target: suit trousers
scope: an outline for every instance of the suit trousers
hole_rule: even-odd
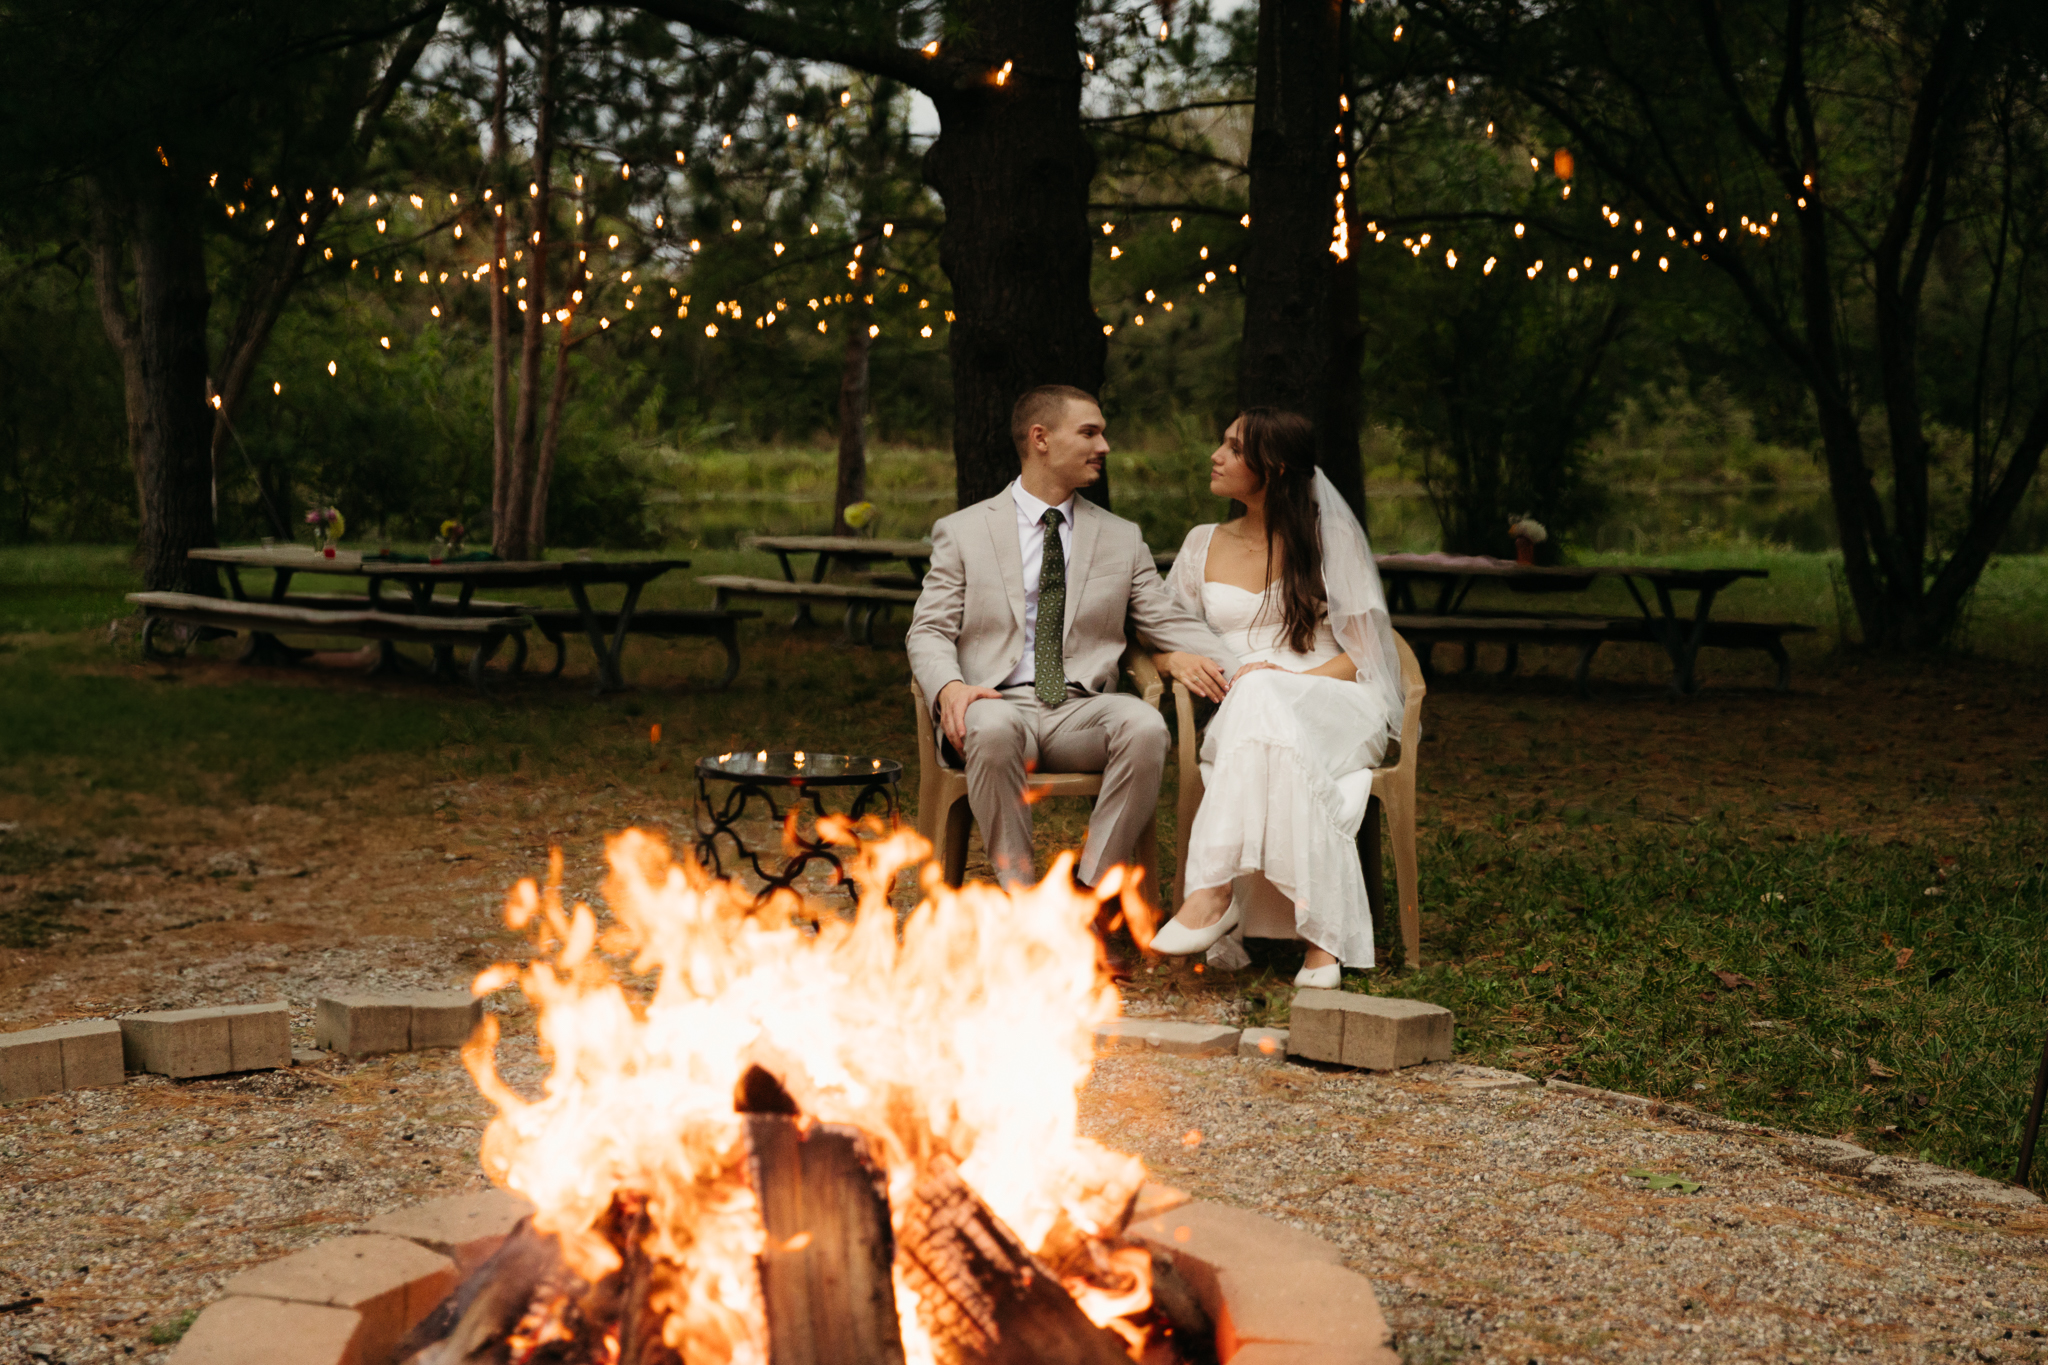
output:
[[[1039,701],[1030,683],[1004,689],[1002,698],[977,701],[966,710],[964,759],[969,802],[1000,885],[1035,882],[1031,810],[1024,798],[1026,771],[1103,773],[1103,780],[1077,871],[1078,879],[1092,887],[1106,868],[1131,863],[1141,832],[1156,816],[1160,782],[1169,745],[1169,731],[1158,709],[1127,693],[1085,694],[1074,688],[1062,706],[1050,707]]]

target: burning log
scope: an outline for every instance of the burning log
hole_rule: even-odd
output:
[[[557,1241],[552,1237],[535,1231],[530,1217],[519,1222],[494,1254],[477,1267],[443,1302],[412,1328],[396,1349],[396,1358],[414,1365],[458,1365],[503,1360],[504,1344],[537,1299],[565,1297],[582,1284],[564,1266]]]
[[[735,1107],[749,1115],[750,1173],[768,1241],[759,1268],[767,1321],[771,1365],[901,1365],[904,1357],[891,1273],[894,1252],[885,1175],[870,1157],[865,1136],[850,1126],[825,1124],[803,1129],[794,1103],[775,1078],[757,1065],[744,1075]]]
[[[919,1318],[932,1339],[939,1365],[1032,1365],[1055,1360],[1070,1365],[1129,1365],[1129,1355],[1117,1334],[1093,1325],[1051,1271],[1032,1256],[962,1180],[949,1160],[935,1157],[916,1188],[899,1237],[897,1269],[919,1301]]]

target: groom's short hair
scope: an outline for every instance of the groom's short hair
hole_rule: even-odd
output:
[[[1078,387],[1055,384],[1034,387],[1019,397],[1013,408],[1010,427],[1013,440],[1021,460],[1026,453],[1026,446],[1030,430],[1034,425],[1052,427],[1063,413],[1066,404],[1071,401],[1080,401],[1099,406],[1096,396]]]

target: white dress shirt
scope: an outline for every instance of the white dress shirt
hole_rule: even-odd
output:
[[[1010,485],[1010,492],[1017,509],[1017,530],[1022,561],[1024,586],[1024,644],[1020,658],[998,687],[1005,688],[1035,682],[1035,643],[1045,536],[1042,517],[1053,504],[1045,503],[1024,489],[1019,479]],[[1075,496],[1070,494],[1066,502],[1058,506],[1062,518],[1059,529],[1062,559],[1070,566]]]

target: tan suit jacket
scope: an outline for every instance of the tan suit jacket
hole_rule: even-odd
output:
[[[952,681],[997,688],[1023,657],[1025,589],[1015,501],[1007,488],[993,498],[940,519],[934,527],[932,557],[905,641],[913,673],[936,713],[940,691]],[[1212,658],[1234,675],[1239,662],[1207,624],[1178,604],[1165,587],[1138,526],[1077,497],[1068,566],[1063,643],[1067,679],[1092,695],[1115,691],[1128,634],[1149,650],[1191,652]]]

